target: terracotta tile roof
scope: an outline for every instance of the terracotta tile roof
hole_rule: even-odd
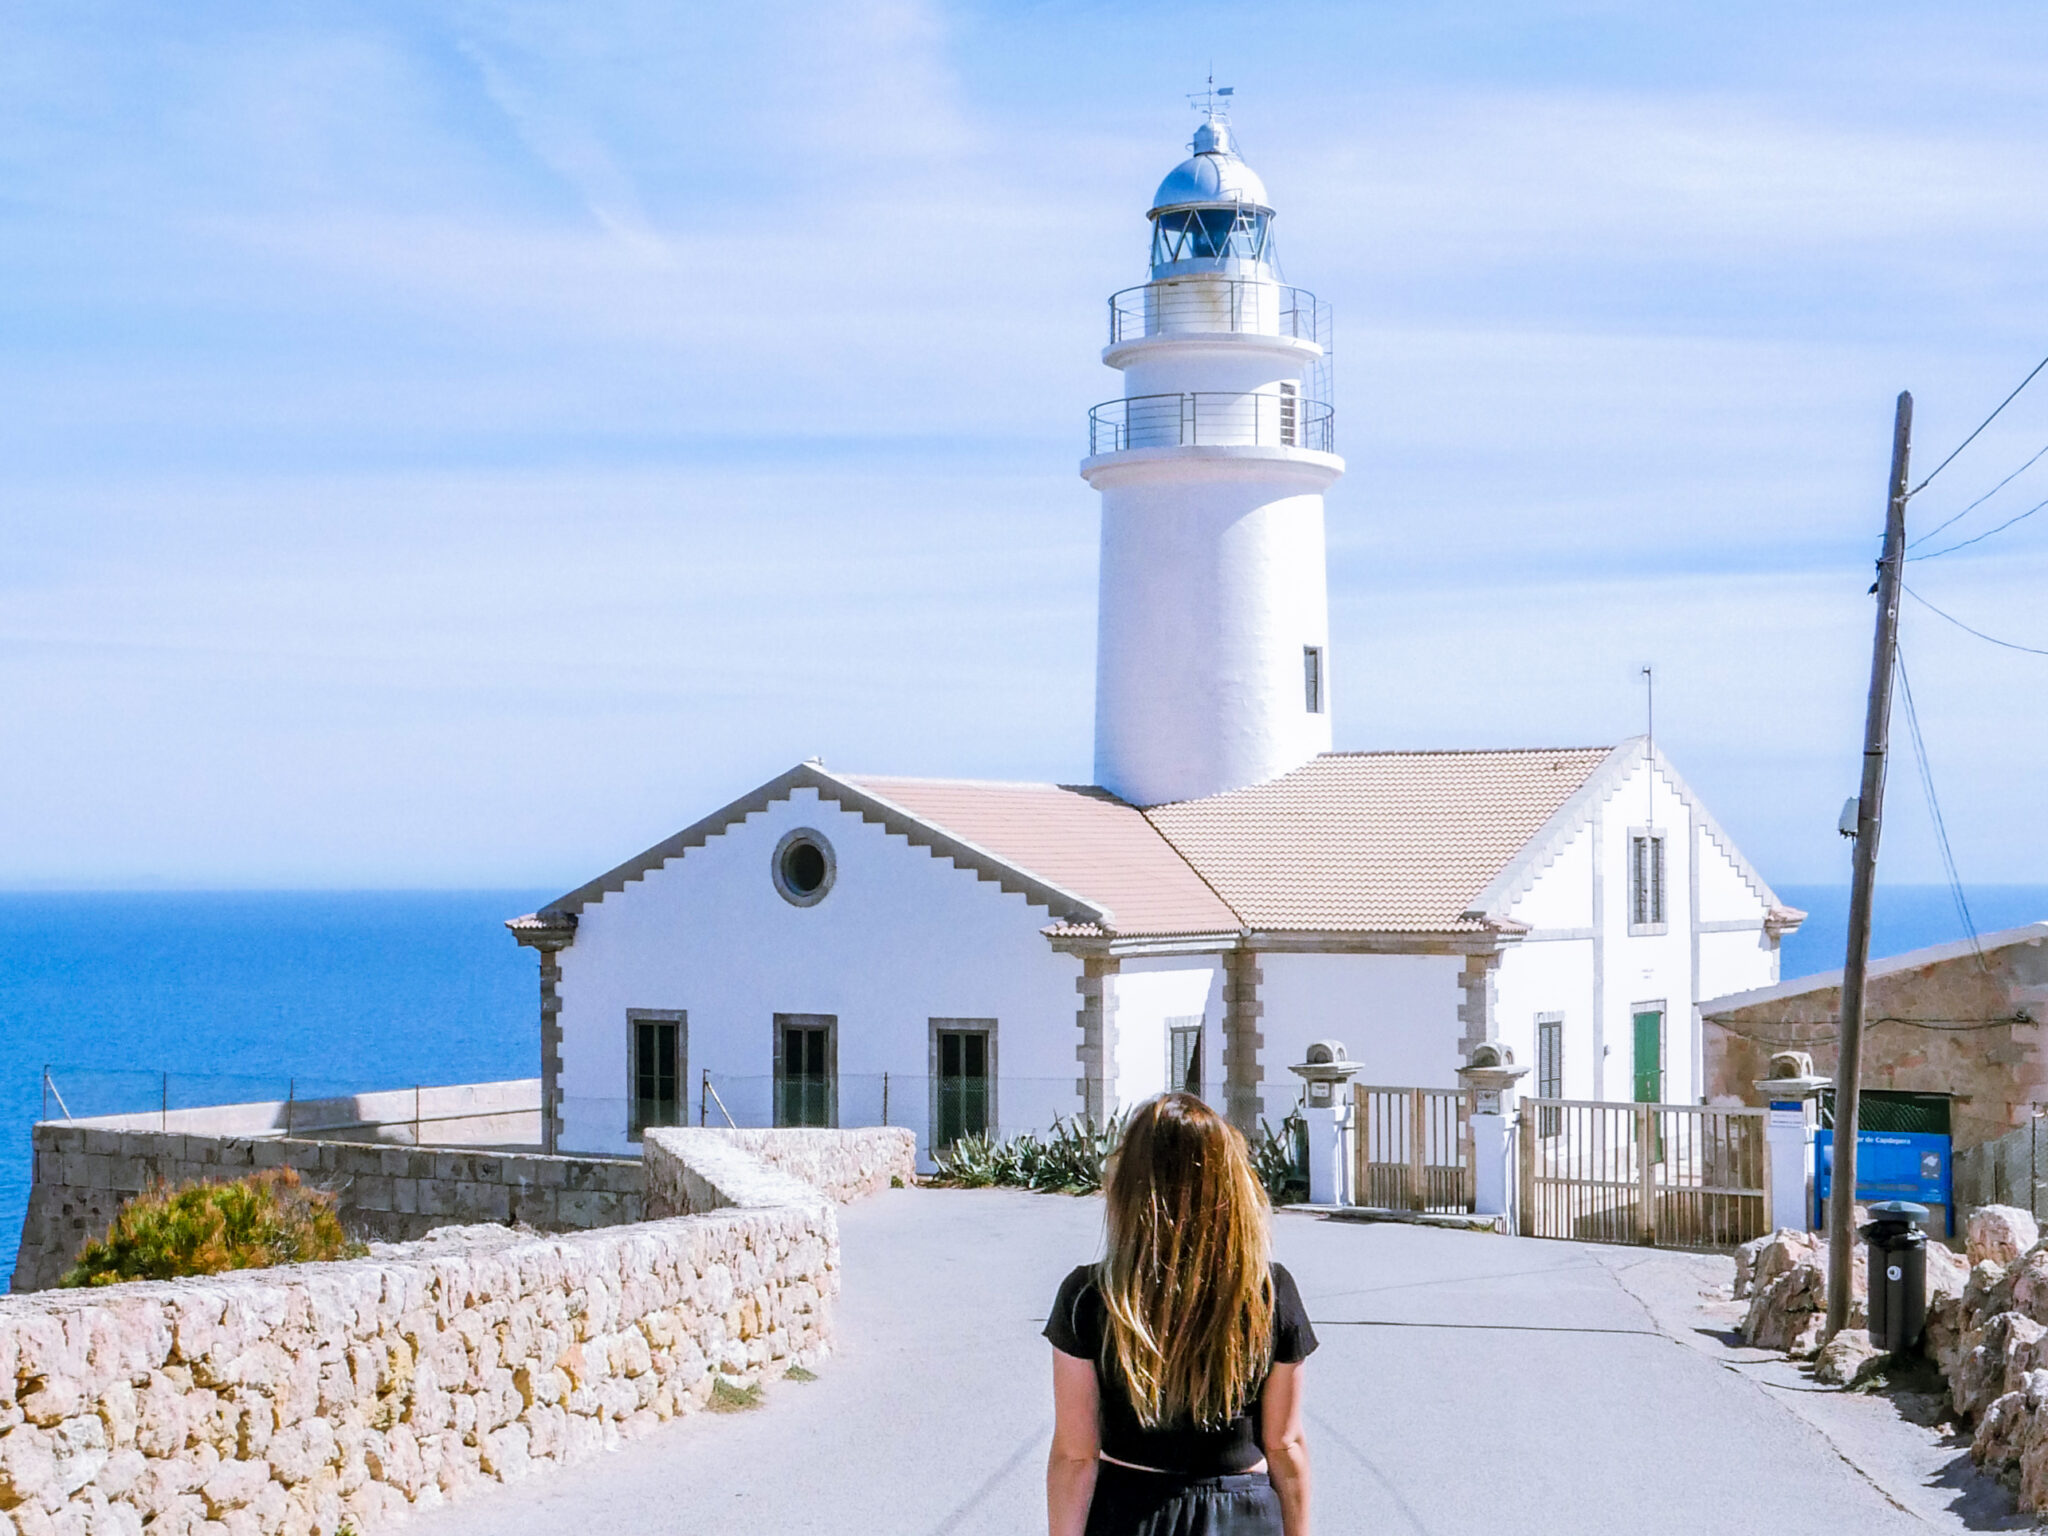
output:
[[[847,783],[1049,882],[1110,910],[1114,932],[1126,935],[1234,933],[1241,927],[1238,918],[1136,808],[1100,789],[1061,785],[843,775]]]
[[[1470,931],[1480,925],[1462,917],[1476,898],[1611,755],[1609,747],[1546,750],[1327,754],[1271,782],[1203,799],[1154,807],[1143,813],[1251,929],[1392,932]]]

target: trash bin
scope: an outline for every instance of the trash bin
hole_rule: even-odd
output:
[[[1920,1225],[1928,1220],[1929,1208],[1912,1202],[1888,1201],[1869,1206],[1870,1222],[1858,1230],[1867,1243],[1868,1273],[1868,1335],[1874,1347],[1896,1355],[1910,1350],[1919,1342],[1926,1315],[1926,1235]]]

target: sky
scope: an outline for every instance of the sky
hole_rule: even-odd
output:
[[[807,756],[845,770],[1086,782],[1091,760],[1096,504],[1077,474],[1088,406],[1120,392],[1100,357],[1107,294],[1143,280],[1149,192],[1183,154],[1203,77],[1234,85],[1239,142],[1274,194],[1285,274],[1335,307],[1335,428],[1350,471],[1329,496],[1334,724],[1340,749],[1608,744],[1645,728],[1644,664],[1655,666],[1657,739],[1771,881],[1845,879],[1837,812],[1856,784],[1894,397],[1916,395],[1915,468],[1933,469],[2048,351],[2048,20],[2035,5],[1771,4],[1004,4],[132,4],[21,0],[0,17],[0,887],[573,886]],[[1957,866],[1965,882],[2048,882],[2048,657],[1991,646],[1909,601],[1901,641]],[[2048,649],[2048,514],[1907,570],[1914,591],[1986,634]],[[2048,442],[2046,374],[1910,503],[1915,535],[1964,508]],[[1942,878],[1917,768],[1903,756],[1891,778],[1886,877]],[[1954,526],[1967,538],[2048,497],[2047,457]]]

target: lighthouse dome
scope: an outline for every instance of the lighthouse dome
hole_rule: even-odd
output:
[[[1272,211],[1263,180],[1238,156],[1231,142],[1228,125],[1213,121],[1200,125],[1192,142],[1195,153],[1166,176],[1154,196],[1151,212],[1155,216],[1162,210],[1202,206],[1241,205]]]
[[[1213,116],[1196,130],[1192,145],[1194,154],[1174,169],[1159,186],[1148,215],[1153,224],[1152,273],[1155,280],[1198,273],[1224,273],[1271,278],[1272,272],[1269,227],[1273,214],[1263,182],[1236,153],[1227,123]]]

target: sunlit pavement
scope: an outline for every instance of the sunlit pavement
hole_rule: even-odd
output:
[[[1847,1432],[1828,1419],[1839,1400],[1797,1399],[1798,1373],[1724,1346],[1693,1313],[1700,1289],[1726,1262],[1286,1214],[1277,1219],[1278,1256],[1294,1271],[1323,1342],[1309,1369],[1309,1412],[1320,1532],[1855,1533],[1985,1529],[1986,1486],[1956,1470],[1967,1458],[1868,1399],[1842,1405]],[[1098,1251],[1100,1202],[1011,1192],[903,1190],[842,1210],[844,1277],[839,1350],[814,1383],[777,1382],[751,1413],[690,1416],[603,1458],[421,1515],[408,1528],[425,1536],[505,1536],[656,1532],[1017,1533],[1043,1532],[1042,1469],[1050,1432],[1048,1347],[1038,1333],[1059,1278]]]

